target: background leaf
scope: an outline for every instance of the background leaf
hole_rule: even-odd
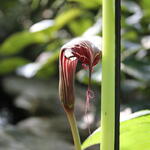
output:
[[[24,58],[18,57],[12,57],[14,58],[9,58],[2,60],[0,60],[0,66],[1,70],[0,68],[0,74],[5,74],[10,73],[16,69],[18,68],[16,67],[19,67],[28,63],[30,62]]]
[[[100,6],[102,2],[101,0],[97,1],[99,0],[91,0],[93,1],[89,0],[85,0],[87,1],[81,0],[67,0],[70,2],[77,2],[82,6],[86,8],[91,8],[89,9],[94,8],[96,8]]]

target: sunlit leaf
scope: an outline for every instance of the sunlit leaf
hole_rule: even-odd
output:
[[[44,30],[54,25],[54,20],[49,20],[51,19],[47,20],[49,19],[45,20],[43,20],[39,22],[32,25],[29,30],[31,32],[35,32]]]
[[[24,32],[20,32],[13,35],[6,39],[6,41],[1,45],[0,50],[0,54],[3,55],[9,55],[14,54],[18,52],[24,48],[28,45],[34,43],[42,43],[48,41],[48,36],[43,33],[37,32],[38,33],[33,33],[26,31],[22,31]]]
[[[121,123],[121,131],[120,140],[121,150],[142,150],[149,150],[150,146],[150,134],[149,130],[150,122],[150,112],[149,115],[142,116],[135,119],[129,120]]]
[[[69,28],[70,28],[72,33],[76,36],[80,36],[81,35],[92,25],[92,21],[90,19],[86,18],[82,19],[73,21],[69,24]],[[80,31],[79,29],[80,27]]]
[[[55,20],[56,24],[56,27],[57,25],[60,29],[62,27],[70,21],[81,14],[81,10],[76,8],[71,8],[73,9],[70,9],[62,13],[58,16],[57,16]]]
[[[121,122],[120,127],[120,150],[149,150],[150,144],[150,134],[149,130],[150,124],[150,111],[148,110],[146,111],[141,111],[130,115]],[[93,145],[98,144],[101,142],[101,130],[99,129],[97,129],[86,139],[82,145],[82,150],[83,150]]]

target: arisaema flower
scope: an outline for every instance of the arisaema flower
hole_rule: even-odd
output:
[[[64,45],[61,49],[59,59],[59,93],[60,99],[62,103],[65,110],[66,111],[73,111],[74,109],[74,103],[75,99],[74,90],[74,80],[76,68],[78,61],[80,61],[84,69],[88,69],[89,71],[89,83],[88,88],[86,94],[86,103],[88,108],[89,100],[93,97],[93,93],[90,89],[91,81],[91,72],[93,71],[93,67],[98,63],[101,58],[101,52],[97,46],[92,42],[87,39],[83,38],[77,38],[73,40]]]

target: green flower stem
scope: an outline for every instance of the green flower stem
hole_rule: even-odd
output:
[[[76,121],[75,117],[74,112],[69,111],[71,112],[66,112],[67,116],[71,129],[74,142],[75,148],[75,150],[81,150],[81,145],[80,138],[78,130]]]
[[[102,2],[103,8],[103,12],[102,10],[103,16],[103,41],[102,64],[102,88],[101,107],[101,127],[102,131],[101,146],[101,150],[114,150],[114,144],[115,116],[115,0],[103,0],[103,4]]]

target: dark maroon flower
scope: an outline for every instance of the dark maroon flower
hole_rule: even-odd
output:
[[[82,65],[84,68],[89,70],[89,84],[88,89],[86,94],[86,98],[87,104],[88,105],[90,98],[94,97],[93,96],[93,92],[90,90],[91,80],[91,73],[93,69],[94,66],[98,63],[101,58],[101,51],[91,42],[82,38],[77,38],[64,45],[61,49],[59,59],[59,73],[60,71],[59,78],[59,93],[60,99],[66,111],[73,110],[74,108],[74,102],[75,98],[74,93],[74,77],[78,61],[79,61],[83,64]]]

